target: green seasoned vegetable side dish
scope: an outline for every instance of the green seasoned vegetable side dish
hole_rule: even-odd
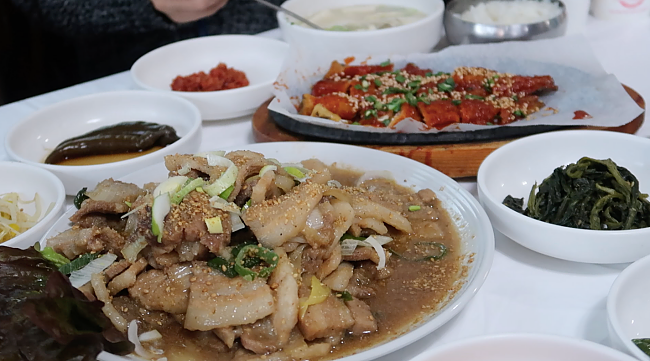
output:
[[[650,338],[646,338],[642,339],[633,339],[632,342],[647,355],[650,356]]]
[[[523,198],[515,198],[509,195],[504,199],[503,204],[512,209],[527,216],[544,222],[572,228],[600,230],[624,230],[644,228],[650,226],[650,203],[646,194],[640,192],[638,179],[627,169],[619,166],[610,159],[600,160],[584,157],[577,162],[556,168],[538,187],[536,182],[532,187],[527,204],[527,208],[523,208]]]

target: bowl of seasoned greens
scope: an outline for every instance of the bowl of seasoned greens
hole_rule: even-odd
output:
[[[553,257],[571,261],[604,264],[634,262],[650,253],[650,203],[647,199],[650,187],[650,139],[611,131],[572,130],[545,133],[523,138],[507,144],[490,154],[480,166],[477,177],[479,199],[489,216],[495,229],[516,242],[534,251]]]
[[[650,310],[648,306],[650,298],[650,256],[646,256],[627,267],[615,280],[610,290],[607,300],[608,327],[613,346],[636,357],[640,360],[650,360]]]

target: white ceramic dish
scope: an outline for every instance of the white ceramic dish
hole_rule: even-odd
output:
[[[610,131],[573,130],[544,133],[523,138],[507,144],[493,152],[484,160],[479,169],[477,179],[479,199],[489,216],[494,228],[521,245],[543,254],[562,259],[579,262],[608,264],[632,262],[650,254],[650,228],[620,231],[604,231],[577,229],[559,226],[535,220],[520,214],[503,205],[502,202],[507,195],[519,198],[523,197],[525,202],[534,183],[541,183],[557,167],[578,161],[582,157],[586,156],[598,159],[610,158],[620,166],[627,168],[638,178],[641,192],[650,194],[650,140],[642,137]]]
[[[272,97],[272,84],[278,75],[289,45],[281,41],[264,37],[243,35],[219,35],[186,40],[170,44],[154,50],[144,55],[134,63],[131,69],[132,78],[139,87],[153,91],[173,93],[190,101],[198,107],[204,120],[220,120],[252,114],[263,103]],[[245,72],[250,84],[245,87],[227,90],[206,92],[183,92],[171,90],[171,82],[179,75],[186,76],[201,71],[208,73],[211,69],[217,66],[221,61],[229,67]]]
[[[288,0],[281,6],[302,16],[307,17],[322,10],[355,5],[370,4],[392,5],[416,9],[428,15],[423,19],[403,26],[369,31],[354,31],[350,32],[319,30],[292,24],[295,20],[282,13],[277,14],[279,26],[282,31],[285,40],[293,46],[310,51],[321,51],[331,54],[347,55],[352,54],[396,54],[427,53],[431,51],[443,36],[443,20],[444,4],[442,0],[331,0],[327,1],[309,0]]]
[[[152,164],[162,161],[164,155],[178,153],[192,153],[198,150],[201,140],[201,117],[196,107],[187,100],[168,94],[143,91],[116,91],[89,95],[68,100],[49,106],[34,113],[14,126],[7,134],[5,141],[6,151],[10,157],[21,162],[33,165],[50,171],[60,178],[68,195],[74,195],[83,187],[94,188],[99,181],[111,177],[120,177]],[[141,121],[139,120],[169,125],[174,128],[181,139],[164,148],[146,155],[123,161],[98,165],[82,166],[62,166],[43,163],[48,154],[62,141],[102,127],[128,121]]]
[[[494,234],[486,214],[472,195],[450,178],[435,170],[418,162],[399,156],[375,150],[346,145],[327,143],[288,142],[284,143],[265,143],[249,145],[236,148],[255,151],[283,162],[295,162],[315,157],[327,163],[335,163],[366,171],[375,170],[390,170],[399,184],[421,188],[430,188],[435,191],[458,226],[462,239],[461,243],[463,255],[474,254],[473,261],[468,263],[468,276],[464,280],[461,289],[438,311],[432,317],[412,326],[409,331],[390,341],[342,359],[348,361],[361,361],[373,359],[406,346],[439,328],[460,312],[482,285],[490,269],[494,251]],[[161,163],[122,178],[122,180],[138,184],[165,179],[168,172]],[[70,210],[51,228],[41,241],[44,245],[47,238],[55,235],[71,227],[68,219],[75,210]]]
[[[639,338],[650,338],[650,302],[650,256],[646,256],[630,265],[623,271],[619,275],[611,287],[607,301],[608,326],[610,333],[610,339],[615,347],[632,355],[641,360],[650,360],[649,356],[642,352],[631,340]]]
[[[584,340],[550,335],[530,334],[507,334],[505,335],[494,335],[468,339],[440,346],[427,351],[416,357],[411,361],[543,361],[634,361],[635,359],[618,351],[596,343]]]
[[[60,217],[64,210],[65,196],[65,190],[63,184],[55,175],[41,168],[17,162],[0,162],[0,194],[15,192],[19,194],[21,201],[32,200],[37,192],[41,200],[41,217],[38,223],[25,232],[5,242],[0,245],[21,248],[26,248],[35,244],[42,236]],[[22,207],[27,214],[33,215],[35,211],[35,204],[31,203]],[[46,213],[51,203],[52,205],[50,212]]]

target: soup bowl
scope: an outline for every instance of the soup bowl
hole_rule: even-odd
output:
[[[325,53],[347,55],[354,53],[363,54],[395,54],[426,53],[431,51],[442,37],[442,20],[444,5],[443,0],[332,0],[328,1],[308,0],[288,0],[281,6],[303,17],[308,17],[326,9],[332,9],[356,5],[389,5],[416,9],[426,14],[424,18],[412,23],[400,26],[383,29],[363,31],[336,31],[312,29],[296,24],[297,21],[281,12],[276,15],[285,40],[295,47],[307,51],[321,51]]]
[[[88,95],[60,102],[39,110],[18,123],[6,134],[5,145],[8,155],[15,160],[50,171],[64,183],[66,195],[74,195],[84,187],[93,187],[102,180],[111,177],[117,178],[162,160],[165,155],[177,153],[192,153],[199,149],[201,138],[201,119],[198,109],[187,100],[168,94],[143,91],[117,91]],[[45,164],[43,160],[63,141],[102,127],[113,125],[127,121],[143,121],[152,122],[173,127],[180,139],[164,148],[135,158],[104,164],[74,166],[68,165]]]
[[[502,146],[489,155],[480,166],[477,177],[479,199],[489,216],[495,229],[527,248],[552,257],[579,262],[608,264],[632,262],[650,254],[650,228],[627,230],[597,230],[570,228],[540,221],[523,215],[503,205],[504,198],[509,195],[515,198],[524,198],[525,205],[534,183],[540,184],[555,168],[577,162],[580,158],[611,159],[619,166],[625,167],[638,178],[640,191],[650,193],[650,160],[647,156],[650,152],[650,140],[642,137],[609,131],[587,130],[569,130],[545,133],[522,138]]]

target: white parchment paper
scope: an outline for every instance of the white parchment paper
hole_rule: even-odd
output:
[[[644,111],[629,96],[614,75],[606,73],[595,57],[583,35],[576,35],[547,40],[454,46],[436,53],[388,56],[368,56],[364,54],[327,54],[319,52],[316,43],[313,52],[302,52],[294,48],[287,57],[273,90],[275,98],[269,106],[270,110],[286,115],[299,121],[330,127],[369,132],[394,132],[411,133],[449,131],[464,131],[502,127],[467,124],[453,124],[441,130],[425,129],[423,123],[412,120],[406,120],[399,123],[395,129],[379,128],[348,124],[320,118],[298,115],[296,108],[304,93],[310,93],[312,85],[324,76],[333,60],[343,61],[347,56],[356,58],[350,65],[357,65],[361,63],[378,64],[389,58],[398,70],[411,61],[422,68],[431,69],[434,73],[439,71],[452,72],[456,67],[463,66],[483,67],[501,72],[522,75],[552,75],[559,90],[540,98],[546,104],[543,110],[524,119],[504,126],[553,125],[581,125],[614,127],[629,123]],[[587,112],[593,118],[583,119],[574,119],[574,112],[579,110]]]

